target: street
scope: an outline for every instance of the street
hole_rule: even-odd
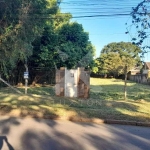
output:
[[[0,122],[0,150],[146,150],[150,149],[150,128],[146,127],[129,126],[119,125],[113,125],[101,124],[81,123],[65,121],[59,120],[61,121],[41,119],[29,118],[19,118],[9,117],[5,117],[1,117]]]

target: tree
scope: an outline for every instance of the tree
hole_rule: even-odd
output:
[[[55,68],[66,67],[70,69],[72,68],[81,67],[87,67],[92,68],[93,66],[93,58],[95,50],[94,46],[93,46],[89,40],[89,38],[88,33],[86,33],[81,25],[75,22],[69,22],[70,18],[68,14],[66,16],[63,14],[64,15],[60,17],[66,17],[66,19],[61,19],[60,23],[57,27],[56,25],[58,20],[54,20],[46,25],[43,32],[41,36],[36,39],[33,43],[33,54],[29,59],[29,68],[33,68],[37,67],[44,70],[45,69],[49,69],[50,70]],[[37,80],[35,80],[31,83],[36,83]],[[32,78],[36,79],[36,75]]]
[[[40,0],[24,1],[16,0],[15,2],[12,0],[7,0],[0,2],[0,73],[8,78],[13,74],[13,72],[20,74],[21,78],[19,76],[18,81],[22,78],[22,71],[26,68],[22,65],[25,65],[27,70],[29,64],[29,69],[34,67],[49,68],[66,66],[67,68],[86,67],[93,67],[93,58],[95,51],[94,47],[89,40],[89,36],[87,32],[84,31],[83,26],[75,22],[71,23],[70,20],[72,16],[68,13],[62,14],[56,4],[56,0]],[[14,71],[16,68],[16,72]]]
[[[102,72],[106,74],[107,73],[111,74],[115,77],[116,77],[120,74],[122,73],[121,66],[122,61],[121,60],[120,55],[115,53],[116,52],[110,52],[107,54],[101,54],[100,59],[100,65],[102,66],[99,66],[101,71]]]
[[[81,24],[79,24],[76,22],[70,22],[72,23],[67,23],[58,28],[58,48],[59,52],[60,52],[66,56],[65,60],[61,59],[59,63],[57,64],[59,67],[64,66],[68,67],[67,68],[86,67],[90,66],[92,64],[94,53],[95,55],[95,49],[94,47],[89,40],[89,36],[87,32],[85,32]],[[61,53],[60,56],[61,58]]]
[[[57,19],[53,19],[46,22],[43,32],[41,35],[42,36],[37,37],[32,44],[33,46],[33,54],[29,59],[30,68],[37,67],[50,68],[54,68],[54,66],[60,61],[58,44],[59,46],[58,39],[58,35],[59,37],[57,30],[61,25],[69,22],[71,18],[71,14],[59,14],[60,12],[59,8],[56,13],[57,14],[53,14],[53,18],[57,17],[55,18]]]
[[[56,30],[52,26],[48,26],[45,28],[42,36],[33,42],[34,49],[32,57],[30,57],[31,63],[29,64],[34,64],[35,67],[47,67],[52,68],[55,64],[59,69],[59,67],[63,67],[65,66],[69,68],[81,67],[85,67],[90,66],[93,60],[95,49],[89,40],[89,36],[88,35],[83,29],[82,25],[81,25],[77,23],[65,23]]]
[[[127,75],[128,71],[133,67],[139,63],[140,63],[140,59],[139,54],[141,51],[141,49],[137,46],[129,42],[123,42],[115,43],[115,42],[107,45],[102,49],[99,60],[100,64],[102,69],[110,73],[113,73],[114,75],[115,76],[120,74],[124,74],[125,76],[125,84],[124,88],[125,98],[126,100],[126,91]]]
[[[132,40],[133,44],[135,44],[140,47],[141,47],[142,51],[142,55],[143,57],[144,53],[148,53],[147,52],[150,47],[146,41],[146,45],[145,43],[146,39],[148,39],[150,37],[149,30],[150,26],[149,13],[150,1],[148,0],[143,0],[142,2],[137,5],[137,6],[132,8],[132,13],[131,11],[132,19],[132,24],[127,27],[127,31],[126,34],[130,34],[130,35],[132,34],[131,30],[131,26],[132,27],[137,30],[136,31],[134,35],[132,35]],[[128,25],[127,22],[126,25]]]
[[[50,17],[52,13],[55,13],[57,9],[56,5],[56,1],[52,0],[50,5],[50,1],[42,0],[22,1],[18,0],[12,1],[14,0],[7,0],[5,1],[1,1],[0,4],[0,54],[4,57],[0,57],[0,72],[5,75],[8,75],[8,70],[10,70],[16,66],[16,62],[20,61],[25,61],[31,54],[32,56],[32,43],[36,37],[40,35],[41,34],[43,30],[43,26],[45,25],[46,19],[42,19],[45,18]]]

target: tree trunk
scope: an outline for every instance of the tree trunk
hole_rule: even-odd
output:
[[[42,79],[41,78],[41,76],[37,76],[37,74],[34,78],[34,80],[32,82],[32,86],[35,86],[37,84],[38,80]]]
[[[124,100],[128,99],[127,98],[127,66],[125,66],[125,79],[124,83],[125,81],[124,88]]]

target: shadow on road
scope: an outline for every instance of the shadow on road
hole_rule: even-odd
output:
[[[9,142],[6,136],[0,136],[0,150],[2,150],[4,142],[5,143],[6,143],[8,150],[14,150],[14,149],[10,143]]]
[[[134,149],[141,150],[149,149],[150,132],[149,128],[143,128],[131,126],[107,125],[103,125],[80,123],[75,123],[63,121],[48,120],[44,119],[24,118],[13,118],[9,117],[0,120],[0,130],[1,134],[6,136],[0,136],[0,150],[3,150],[3,146],[8,147],[5,149],[12,150],[16,149],[25,150],[61,150],[59,149],[68,150],[76,150],[80,149],[84,150],[91,149],[89,150],[108,149],[115,150],[119,149],[126,150]]]
[[[4,145],[5,145],[5,149],[12,150],[18,149],[23,150],[61,150],[59,149],[68,150],[83,149],[82,145],[76,140],[63,132],[59,131],[55,128],[57,125],[57,121],[40,119],[32,118],[22,118],[6,117],[8,118],[1,119],[0,122],[0,133],[3,135],[8,135],[6,136],[0,136],[0,150],[3,150]],[[9,142],[7,138],[7,136],[9,138]],[[12,142],[13,146],[10,144]]]

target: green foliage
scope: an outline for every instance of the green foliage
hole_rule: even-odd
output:
[[[47,20],[42,18],[53,16],[51,15],[57,12],[56,5],[56,3],[52,5],[48,3],[53,1],[42,0],[22,1],[18,0],[12,1],[14,0],[7,0],[5,1],[0,2],[0,55],[0,72],[5,75],[9,74],[8,73],[8,68],[11,69],[16,65],[16,62],[20,60],[25,61],[28,57],[32,55],[32,43],[36,37],[40,35],[43,31],[43,27],[45,26],[46,21]]]
[[[95,54],[95,49],[89,40],[89,38],[88,33],[85,32],[81,24],[79,24],[76,22],[71,22],[73,23],[68,23],[64,24],[59,28],[58,29],[58,49],[67,56],[67,59],[60,61],[60,65],[57,66],[65,66],[68,68],[83,67],[87,67],[91,65],[93,60],[94,52]]]
[[[57,68],[66,66],[68,68],[83,67],[87,67],[92,68],[94,63],[93,61],[93,57],[95,53],[95,49],[89,40],[89,35],[84,30],[82,26],[76,22],[71,23],[70,19],[72,17],[70,13],[61,13],[56,0],[35,0],[29,1],[11,0],[7,0],[0,3],[0,74],[8,78],[15,76],[16,72],[19,78],[14,80],[19,82],[22,78],[23,72],[25,70],[24,65],[27,61],[28,63],[29,71],[31,71],[30,74],[32,74],[32,69],[37,67],[44,68],[53,68],[57,66]]]
[[[57,68],[66,66],[68,68],[83,67],[92,66],[93,58],[95,50],[95,49],[90,42],[89,39],[88,33],[84,32],[82,25],[79,24],[75,22],[76,23],[66,23],[60,24],[62,25],[58,27],[47,25],[44,29],[43,35],[35,40],[33,43],[34,48],[33,50],[33,54],[30,58],[30,64],[35,67],[44,67],[53,68],[56,64]]]
[[[99,58],[97,58],[96,62],[97,60],[98,64],[99,72],[104,73],[109,73],[115,75],[113,76],[118,76],[120,74],[124,74],[125,65],[126,67],[127,65],[128,71],[133,67],[139,63],[140,63],[140,59],[139,54],[141,52],[140,48],[128,42],[120,42],[118,43],[111,43],[105,46],[102,50]]]
[[[32,42],[33,48],[33,54],[30,58],[29,56],[29,67],[33,68],[34,67],[50,67],[54,66],[54,61],[53,61],[55,56],[56,56],[57,51],[56,47],[58,39],[58,37],[56,33],[54,31],[53,27],[49,25],[47,25],[44,29],[43,33],[41,34],[43,35],[35,39],[33,43]]]

